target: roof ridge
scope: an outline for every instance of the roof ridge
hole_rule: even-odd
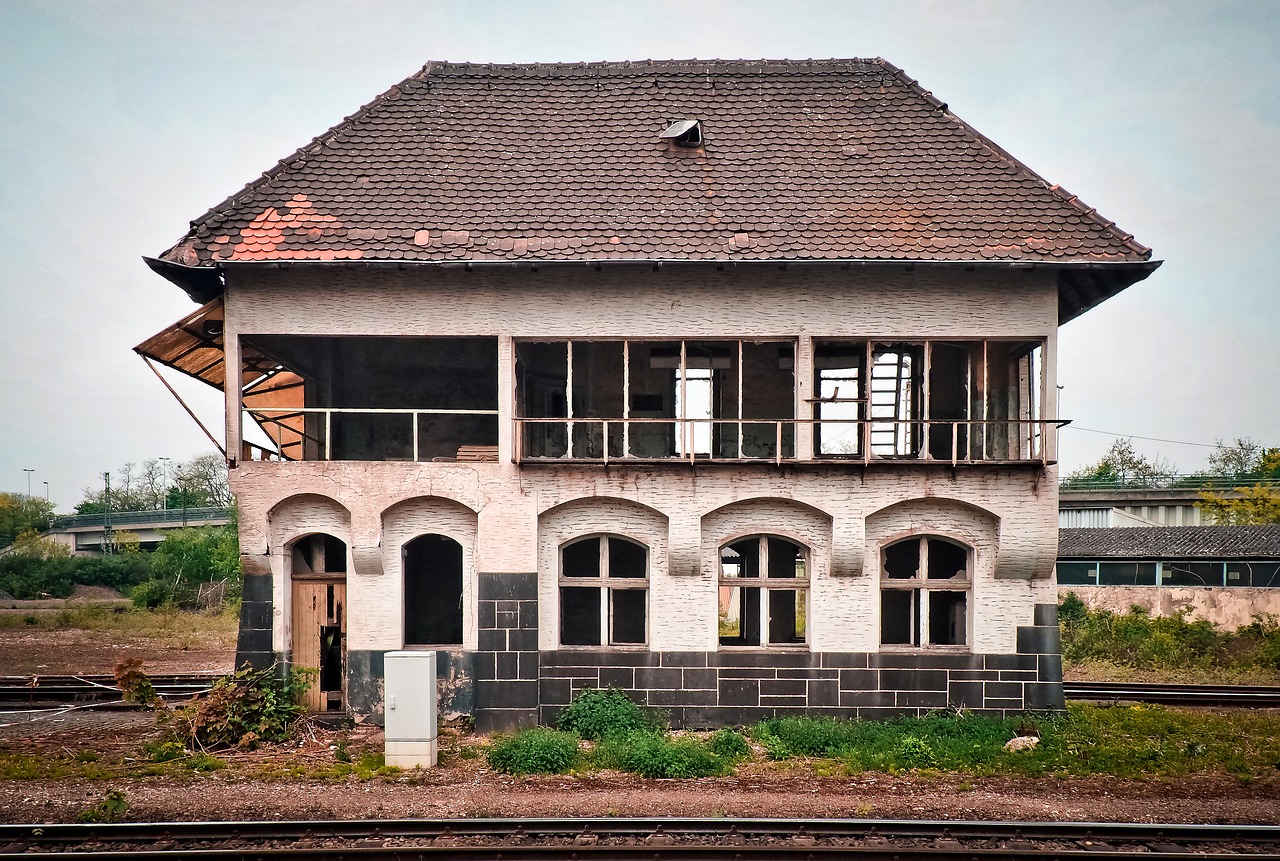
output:
[[[1068,192],[1058,184],[1052,183],[960,117],[944,102],[920,85],[917,79],[911,78],[900,68],[882,59],[881,64],[906,86],[949,117],[986,146],[1011,163],[1029,177],[1043,184],[1046,189],[1087,217],[1145,260],[1150,258],[1153,249],[1136,241],[1133,234],[1124,232],[1115,223],[1098,214],[1097,209],[1086,204],[1077,196]]]

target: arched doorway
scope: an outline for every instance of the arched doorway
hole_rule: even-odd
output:
[[[463,579],[464,559],[462,545],[445,535],[428,534],[419,536],[404,546],[404,645],[463,645]]]
[[[291,659],[294,667],[313,670],[317,675],[303,699],[304,705],[312,712],[345,710],[346,604],[347,548],[345,542],[331,535],[321,533],[306,536],[294,542],[290,550],[291,608]]]

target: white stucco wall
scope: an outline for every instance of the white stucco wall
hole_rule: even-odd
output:
[[[651,562],[650,649],[716,649],[715,546],[743,531],[789,535],[805,542],[813,570],[809,638],[813,649],[871,651],[878,642],[878,545],[884,538],[867,530],[900,528],[875,514],[905,500],[925,500],[980,546],[973,607],[974,651],[1013,652],[1016,626],[1031,624],[1033,604],[1054,601],[1051,575],[1057,536],[1056,468],[906,464],[654,465],[513,464],[510,460],[512,395],[511,338],[779,338],[798,343],[797,416],[808,416],[811,385],[805,354],[811,339],[1045,338],[1047,391],[1052,392],[1057,293],[1050,276],[1036,271],[956,272],[945,270],[714,270],[671,267],[660,270],[584,269],[533,272],[440,270],[235,270],[228,276],[227,335],[266,334],[497,336],[499,340],[499,463],[316,462],[239,464],[231,473],[246,554],[271,549],[276,585],[276,646],[288,641],[278,547],[286,530],[278,510],[267,523],[267,514],[287,497],[331,499],[335,505],[290,502],[290,529],[327,530],[311,523],[342,509],[350,521],[331,524],[352,547],[349,646],[387,650],[401,646],[400,546],[415,535],[440,531],[464,544],[468,584],[480,573],[539,572],[542,649],[555,646],[555,550],[575,530],[647,536]],[[381,559],[381,570],[365,577],[363,559]],[[474,608],[465,619],[468,643],[474,642]]]

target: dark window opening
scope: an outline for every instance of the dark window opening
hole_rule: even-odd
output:
[[[935,646],[957,647],[967,645],[968,605],[971,551],[965,546],[937,537],[922,536],[903,539],[882,549],[881,645],[922,647]]]
[[[345,542],[331,535],[325,534],[313,534],[300,539],[293,544],[291,573],[296,574],[309,575],[344,574],[347,570],[347,550]]]
[[[643,545],[617,536],[607,535],[584,538],[563,546],[560,555],[560,643],[567,646],[642,645],[647,642],[647,576],[648,550]]]
[[[815,408],[815,455],[833,457],[918,458],[950,461],[1035,459],[1044,453],[1040,410],[1042,382],[1042,344],[1038,341],[931,341],[915,343],[815,342],[814,354]]]
[[[406,544],[404,550],[405,601],[404,636],[406,645],[461,645],[463,641],[463,549],[456,541],[445,536],[432,534],[418,537]]]
[[[246,409],[284,458],[315,460],[496,460],[498,385],[497,338],[487,337],[413,337],[253,335],[242,338],[246,361],[243,398]]]
[[[520,458],[615,459],[715,458],[722,459],[794,457],[794,345],[784,342],[702,341],[575,341],[567,342],[517,342],[516,347]]]
[[[792,541],[774,536],[754,536],[722,547],[720,553],[718,613],[719,642],[721,646],[803,645],[807,639],[807,562],[804,549]]]
[[[1057,580],[1060,585],[1097,585],[1097,570],[1096,563],[1090,562],[1058,562],[1056,566]]]

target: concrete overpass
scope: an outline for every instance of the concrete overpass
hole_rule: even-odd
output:
[[[153,550],[163,538],[165,532],[188,527],[225,525],[231,520],[231,509],[223,507],[193,507],[184,509],[114,512],[110,516],[110,525],[113,533],[127,532],[136,535],[142,549]],[[53,540],[66,546],[76,555],[101,555],[107,518],[104,514],[61,516],[52,520],[50,528],[41,533],[41,537]],[[11,548],[0,550],[1,556]]]

